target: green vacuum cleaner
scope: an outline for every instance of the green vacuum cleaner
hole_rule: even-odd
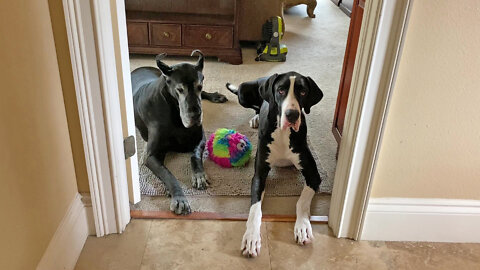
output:
[[[262,28],[262,36],[263,40],[257,50],[258,55],[255,60],[258,61],[281,62],[286,61],[286,56],[288,49],[286,45],[280,43],[281,40],[284,34],[283,23],[283,19],[279,16],[269,18]]]

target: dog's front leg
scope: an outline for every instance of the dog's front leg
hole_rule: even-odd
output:
[[[150,154],[146,160],[146,166],[164,183],[168,190],[171,196],[170,210],[178,215],[182,214],[183,215],[189,214],[191,211],[190,206],[187,199],[184,194],[182,189],[179,184],[177,179],[173,175],[163,164],[165,154],[160,154],[155,156]]]
[[[301,153],[302,153],[300,157],[302,169],[301,171],[306,181],[304,188],[296,205],[296,214],[297,216],[294,231],[294,235],[296,242],[300,245],[304,245],[310,243],[313,239],[313,233],[310,221],[310,208],[312,199],[319,187],[321,180],[316,163],[307,145]]]
[[[208,178],[206,176],[203,165],[203,154],[205,146],[205,142],[206,140],[204,135],[203,133],[202,139],[198,145],[195,148],[193,152],[191,157],[192,177],[192,186],[200,190],[203,190],[207,188],[209,184],[208,182]]]
[[[158,135],[160,134],[158,126],[152,124],[148,129],[148,136],[149,140],[147,141],[145,165],[164,183],[171,197],[170,210],[178,215],[182,214],[185,215],[191,212],[190,206],[177,179],[164,165],[164,161],[168,142],[162,137]]]
[[[262,152],[259,149],[262,144],[260,140],[256,155],[255,168],[255,172],[251,186],[251,205],[244,235],[242,240],[241,247],[242,254],[247,257],[255,257],[259,255],[261,246],[261,236],[260,232],[262,215],[261,206],[263,198],[266,179],[270,170],[270,166],[266,161],[267,157],[266,155],[267,151],[264,148]],[[262,145],[266,147],[266,143]]]
[[[158,133],[156,128],[150,128],[148,134],[149,140],[147,143],[147,150],[145,164],[165,185],[171,196],[170,210],[179,215],[182,214],[189,214],[191,211],[190,206],[177,179],[175,177],[164,165],[164,161],[166,152],[162,150],[165,146],[165,140],[162,138],[157,136]]]

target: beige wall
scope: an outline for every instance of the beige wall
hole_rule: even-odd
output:
[[[89,186],[84,152],[76,96],[72,68],[70,60],[70,55],[66,28],[66,24],[63,9],[62,0],[48,0],[52,26],[57,56],[58,56],[57,61],[59,66],[62,88],[68,123],[69,132],[74,160],[76,176],[77,176],[77,185],[79,192],[89,192]]]
[[[1,215],[0,230],[2,237],[0,244],[0,269],[34,269],[44,252],[74,197],[77,191],[74,166],[55,47],[47,0],[19,0],[3,2],[0,11],[0,57],[1,61],[0,70],[0,147],[2,154],[0,158],[0,211]]]
[[[404,197],[427,198],[480,199],[480,43],[479,20],[480,0],[457,1],[414,1],[413,7],[408,27],[398,75],[392,97],[372,189],[372,197]]]

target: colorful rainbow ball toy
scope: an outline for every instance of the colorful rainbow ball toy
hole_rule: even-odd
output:
[[[210,159],[219,165],[226,168],[237,167],[244,166],[250,158],[252,147],[250,141],[246,136],[231,129],[222,128],[216,130],[209,138],[207,142],[207,147]]]

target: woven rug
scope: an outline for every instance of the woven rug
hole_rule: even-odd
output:
[[[258,138],[256,130],[252,130],[238,131],[247,136],[250,140],[252,144],[252,155],[250,160],[245,167],[237,168],[223,168],[216,164],[208,158],[207,149],[204,153],[204,166],[210,185],[206,190],[198,190],[192,187],[191,182],[191,174],[190,153],[168,153],[164,164],[179,181],[185,195],[235,196],[246,196],[250,195],[250,191],[251,181],[254,174],[254,160]],[[301,173],[294,166],[281,168],[272,168],[267,179],[265,191],[266,195],[271,196],[296,196],[300,195],[304,185],[304,179]],[[146,144],[141,137],[137,129],[137,144],[140,175],[140,186],[142,195],[159,196],[164,196],[168,194],[165,185],[144,165],[144,152]],[[315,152],[310,148],[315,159],[321,178],[326,180],[327,176],[325,171],[322,167]],[[322,189],[321,185],[319,192],[331,192],[328,188]],[[213,131],[205,131],[207,139]]]

